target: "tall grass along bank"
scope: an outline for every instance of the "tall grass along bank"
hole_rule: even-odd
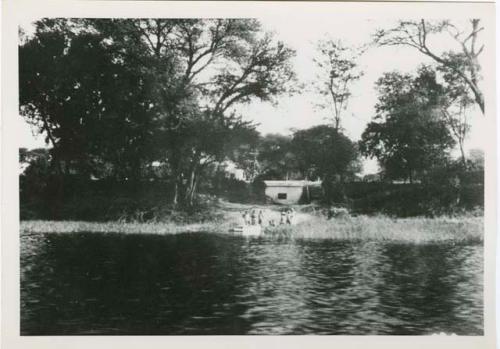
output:
[[[283,225],[275,227],[265,227],[263,235],[271,237],[284,237],[301,239],[365,240],[410,243],[432,243],[437,242],[478,243],[483,242],[483,217],[449,217],[427,218],[391,218],[383,216],[362,216],[328,220],[320,216],[311,216],[307,219],[303,219],[295,225]],[[219,233],[230,234],[229,230],[240,222],[235,214],[226,221],[209,222],[190,224],[160,223],[91,222],[71,221],[41,221],[37,220],[21,222],[21,232],[26,233],[76,233],[81,232],[104,233],[143,234],[174,234],[194,232]]]
[[[478,243],[483,241],[483,217],[448,217],[426,218],[391,218],[383,216],[359,216],[347,218],[330,220],[322,217],[316,217],[293,226],[279,226],[273,229],[275,233],[289,235],[296,238],[319,239],[360,240],[387,241],[415,243],[444,242],[471,242]]]

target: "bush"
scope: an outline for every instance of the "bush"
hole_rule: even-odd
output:
[[[357,182],[346,184],[346,191],[350,208],[354,213],[365,214],[370,214],[383,213],[388,215],[401,217],[422,216],[434,216],[446,214],[454,214],[461,211],[471,210],[477,207],[484,207],[484,202],[483,198],[484,188],[482,184],[472,184],[455,187],[444,185],[420,184],[397,184],[376,182],[368,183]]]
[[[325,204],[345,205],[355,214],[375,214],[380,213],[400,217],[450,215],[458,214],[484,207],[484,170],[478,166],[465,165],[458,161],[453,161],[427,171],[419,183],[400,183],[377,181],[372,182],[324,183],[326,197],[322,198]]]

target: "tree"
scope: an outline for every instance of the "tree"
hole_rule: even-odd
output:
[[[484,171],[484,151],[481,149],[471,149],[469,152],[469,160],[471,163],[471,167],[474,169],[479,169]]]
[[[249,123],[244,123],[240,127],[234,128],[230,134],[230,138],[226,142],[225,158],[226,158],[235,163],[239,168],[244,170],[246,179],[252,181],[261,173],[261,167],[257,158],[258,154],[258,148],[260,140],[260,135],[253,124]]]
[[[63,159],[67,163],[76,158],[81,163],[111,159],[125,173],[122,177],[139,176],[143,163],[157,160],[168,165],[168,171],[173,183],[172,203],[177,204],[179,199],[191,197],[196,187],[196,180],[186,179],[197,173],[191,169],[203,167],[207,156],[214,157],[224,144],[213,145],[212,140],[223,143],[230,139],[226,132],[231,132],[242,127],[241,119],[233,115],[233,106],[256,99],[272,102],[276,95],[287,91],[294,75],[289,61],[294,52],[261,31],[258,21],[246,19],[112,19],[50,20],[37,21],[37,30],[33,39],[20,47],[21,87],[21,113],[40,128],[53,145],[54,158]],[[184,193],[178,192],[182,186]]]
[[[31,173],[34,178],[38,177],[38,179],[45,177],[49,174],[51,170],[50,165],[50,154],[47,148],[38,148],[30,150],[23,148],[19,148],[19,163],[21,167],[21,173],[25,176]]]
[[[353,49],[345,46],[342,42],[329,39],[320,41],[317,48],[319,57],[313,60],[320,69],[320,73],[317,77],[316,84],[316,89],[323,98],[320,107],[331,110],[333,122],[336,130],[340,130],[342,112],[346,109],[348,101],[351,95],[350,88],[352,83],[359,79],[363,75],[356,62],[357,59],[361,53]]]
[[[301,177],[297,167],[296,155],[293,151],[291,143],[292,138],[288,136],[277,134],[268,134],[261,138],[258,147],[258,153],[257,157],[262,177],[266,179],[276,179],[274,180],[287,179],[285,180]]]
[[[358,156],[357,150],[355,144],[347,137],[333,127],[328,125],[320,125],[308,129],[296,131],[293,136],[292,143],[292,148],[297,158],[299,168],[306,178],[321,178],[324,180],[331,180],[337,177],[338,181],[342,182],[353,173],[349,173],[349,169],[355,169],[351,165],[357,160]]]
[[[444,82],[444,91],[441,104],[441,108],[442,114],[451,133],[457,142],[460,150],[462,166],[466,166],[466,157],[464,148],[464,144],[470,130],[470,126],[468,118],[471,106],[474,104],[474,98],[470,95],[470,91],[465,83],[460,78],[455,71],[445,67],[438,67],[438,70],[443,74]]]
[[[440,116],[441,99],[444,92],[443,87],[436,82],[436,76],[434,71],[424,66],[419,69],[417,76],[413,76],[396,72],[384,74],[377,82],[377,87],[379,94],[379,101],[376,106],[376,114],[373,121],[369,123],[363,133],[360,148],[364,156],[376,157],[384,169],[387,177],[393,179],[409,179],[410,182],[424,175],[428,170],[448,157],[448,151],[455,144],[444,119]]]
[[[231,158],[234,154],[234,149],[244,145],[250,144],[255,136],[255,131],[252,125],[234,116],[230,116],[222,118],[205,110],[204,114],[186,124],[183,134],[185,134],[189,142],[184,143],[185,146],[183,156],[186,160],[182,172],[186,181],[184,188],[184,202],[191,206],[194,202],[195,194],[200,180],[203,176],[208,167],[216,162],[221,162],[227,158]]]
[[[168,71],[176,76],[172,88],[168,89],[161,79],[156,79],[155,86],[157,101],[154,108],[157,115],[156,120],[165,140],[167,146],[163,160],[168,161],[174,178],[173,204],[176,204],[179,196],[178,190],[186,174],[181,172],[191,163],[199,158],[200,151],[183,152],[193,144],[201,144],[188,138],[191,134],[183,132],[190,128],[197,115],[209,115],[213,123],[217,118],[226,119],[219,122],[230,129],[229,122],[236,120],[229,116],[233,107],[239,103],[246,103],[255,98],[266,101],[271,101],[275,95],[285,92],[294,75],[289,62],[294,53],[280,42],[275,42],[269,34],[262,33],[258,21],[242,19],[124,19],[98,22],[98,27],[107,34],[114,45],[120,44],[131,56],[136,56],[138,61],[144,60],[151,63],[155,71],[162,72],[166,63],[175,62],[175,69]],[[147,48],[139,52],[135,49],[136,41]],[[190,193],[194,188],[186,188]],[[149,64],[143,69],[149,69]]]
[[[343,183],[348,179],[353,177],[359,170],[358,151],[356,145],[347,137],[334,127],[327,125],[320,125],[308,129],[295,132],[292,141],[292,148],[296,156],[299,168],[306,178],[316,179],[320,177],[327,201],[344,202],[346,198]]]
[[[49,153],[48,149],[40,148],[29,150],[25,148],[19,148],[19,162],[21,166],[20,183],[20,196],[23,203],[30,201],[34,198],[42,196],[44,191],[47,186],[49,177],[53,175],[54,169],[51,165],[50,153]]]
[[[476,103],[484,114],[485,110],[484,97],[479,85],[481,78],[480,72],[481,68],[478,59],[485,46],[478,43],[479,33],[484,30],[480,23],[480,19],[471,19],[467,30],[460,28],[449,20],[441,21],[429,21],[422,19],[419,21],[400,21],[396,27],[386,30],[379,30],[375,33],[374,41],[377,45],[386,46],[402,45],[412,47],[435,61],[441,66],[454,72],[470,90]],[[459,50],[439,53],[429,44],[432,36],[437,36],[441,34],[446,34],[459,45]]]
[[[114,167],[113,173],[119,178],[136,177],[140,162],[144,160],[145,146],[149,138],[149,129],[150,125],[148,93],[143,78],[138,72],[131,69],[103,44],[103,37],[98,33],[93,32],[82,20],[45,19],[36,23],[35,36],[26,40],[19,48],[20,90],[20,113],[30,123],[36,126],[39,132],[45,134],[47,143],[51,145],[52,162],[60,174],[67,174],[73,171],[88,175],[99,169],[104,161],[112,163]]]

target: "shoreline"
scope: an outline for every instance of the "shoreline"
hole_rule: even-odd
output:
[[[482,243],[484,234],[483,217],[472,217],[464,216],[460,217],[414,218],[391,218],[383,216],[360,216],[327,220],[323,217],[301,213],[301,218],[296,225],[282,225],[275,227],[265,227],[263,236],[285,237],[295,239],[363,240],[387,242],[417,243],[442,243],[447,242]],[[238,213],[229,212],[225,220],[186,224],[151,222],[142,223],[67,221],[43,221],[37,220],[20,222],[20,229],[22,234],[53,233],[96,233],[143,234],[166,235],[201,232],[206,233],[232,235],[239,235],[229,232],[231,228],[241,224]]]

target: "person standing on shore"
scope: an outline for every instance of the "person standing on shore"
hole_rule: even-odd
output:
[[[286,214],[285,210],[282,210],[281,213],[280,225],[282,225],[286,223]]]
[[[251,215],[251,225],[256,225],[257,223],[257,213],[256,209],[253,209]]]
[[[244,220],[244,225],[250,225],[251,221],[250,220],[250,215],[248,211],[249,210],[245,210],[242,215]]]
[[[264,217],[263,211],[261,210],[259,210],[258,217],[258,223],[259,225],[263,225]]]
[[[286,223],[292,225],[293,223],[294,213],[294,209],[292,208],[288,210],[286,216]]]

